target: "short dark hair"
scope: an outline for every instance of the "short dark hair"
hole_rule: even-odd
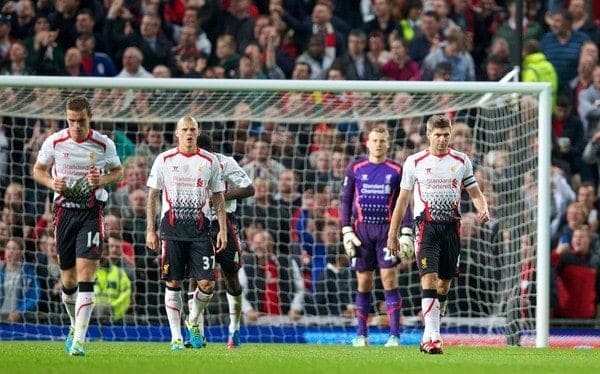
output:
[[[78,95],[76,96],[72,96],[67,99],[66,106],[66,110],[70,110],[79,112],[85,110],[90,117],[92,113],[90,104],[86,97],[82,95]]]
[[[197,143],[198,147],[199,147],[210,152],[214,152],[213,147],[212,138],[208,135],[204,133],[202,133],[198,136],[197,141]]]

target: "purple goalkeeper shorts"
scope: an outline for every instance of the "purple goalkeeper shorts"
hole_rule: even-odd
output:
[[[398,265],[399,261],[397,257],[390,254],[387,248],[387,243],[389,224],[373,224],[357,223],[355,226],[355,233],[362,242],[361,246],[356,248],[356,254],[352,261],[352,269],[356,271],[372,271],[378,268],[382,269],[392,268]]]

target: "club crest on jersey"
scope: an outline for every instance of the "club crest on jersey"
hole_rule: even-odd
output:
[[[385,179],[385,183],[389,183],[388,184],[392,181],[391,180],[392,175],[390,174],[386,174]]]
[[[452,165],[450,168],[450,170],[452,173],[456,173],[457,167],[456,165]]]
[[[424,256],[421,260],[421,267],[423,270],[427,268],[427,258],[425,257]]]
[[[163,264],[163,268],[162,270],[163,274],[167,274],[169,273],[169,269],[170,265],[169,264],[165,264],[164,266]]]
[[[94,152],[90,152],[89,156],[89,160],[92,164],[95,161],[96,157],[96,153]]]

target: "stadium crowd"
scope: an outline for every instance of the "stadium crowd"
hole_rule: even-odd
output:
[[[600,68],[600,5],[584,0],[523,0],[523,50],[516,50],[516,13],[515,0],[55,0],[0,1],[0,74],[113,77],[291,79],[499,81],[522,57],[522,80],[553,84],[552,147],[552,308],[555,318],[598,318],[600,258],[598,186],[600,163]],[[201,129],[211,134],[217,151],[234,157],[254,182],[255,196],[242,201],[238,209],[245,252],[244,311],[250,323],[262,315],[337,315],[352,319],[355,281],[341,243],[339,200],[346,166],[352,157],[365,154],[364,138],[374,124],[285,124],[239,120],[231,123],[213,123]],[[0,228],[0,320],[10,322],[44,318],[48,322],[64,321],[55,247],[50,194],[32,182],[29,170],[45,137],[63,127],[61,121],[3,118],[0,130],[0,173],[2,198]],[[158,259],[146,249],[146,178],[156,156],[172,145],[172,123],[135,126],[102,123],[99,129],[113,138],[124,167],[124,181],[112,190],[106,212],[106,253],[96,287],[99,323],[115,323],[129,317],[150,323],[160,318],[162,301]],[[476,266],[496,262],[487,246],[501,252],[505,232],[477,225],[471,204],[464,204],[461,235],[466,252],[460,270],[474,267],[479,280],[459,278],[455,301],[449,303],[448,315],[488,316],[495,312],[484,288],[498,285],[481,283],[481,271],[490,273],[482,278],[502,280],[494,266]],[[528,195],[510,176],[502,174],[510,156],[503,150],[476,157],[476,175],[494,213],[501,214],[495,192],[509,188]],[[393,138],[393,158],[399,162],[425,144],[422,119],[388,122]],[[406,310],[418,310],[418,282],[412,265],[401,264]],[[453,146],[470,154],[474,135],[469,123],[456,123],[453,130]],[[222,323],[228,317],[223,288],[208,308],[208,323]],[[520,304],[533,292],[534,263],[522,263]],[[277,296],[265,291],[265,267],[261,261],[279,266]],[[522,253],[532,252],[532,238],[522,233]],[[143,104],[143,97],[128,96],[130,111]],[[235,108],[241,113],[253,109],[243,102]],[[374,311],[385,316],[385,305],[375,305]],[[392,105],[399,105],[407,98],[397,94]],[[328,99],[344,106],[344,95]]]

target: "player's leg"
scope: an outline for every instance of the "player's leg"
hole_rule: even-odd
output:
[[[185,274],[185,265],[188,258],[189,247],[186,245],[189,243],[170,240],[162,240],[162,252],[161,277],[166,283],[164,300],[166,312],[169,324],[171,335],[171,350],[178,351],[184,349],[183,338],[181,331],[181,316],[183,308],[183,303],[181,293],[182,280]]]
[[[189,272],[192,277],[197,280],[194,295],[195,300],[186,323],[188,331],[190,335],[190,342],[194,348],[203,348],[206,344],[204,338],[203,312],[206,307],[212,298],[215,282],[215,277],[214,270],[216,261],[210,237],[205,240],[190,243],[190,251]]]
[[[242,316],[242,288],[239,281],[237,272],[229,273],[223,272],[225,280],[227,292],[226,294],[228,305],[230,319],[228,329],[228,338],[227,345],[229,349],[234,349],[240,347],[240,324]]]
[[[91,210],[89,211],[80,211],[76,212],[78,221],[80,222],[81,226],[76,235],[76,269],[78,285],[78,290],[75,308],[76,312],[75,317],[75,327],[74,331],[73,344],[70,350],[71,355],[81,356],[85,354],[83,347],[94,306],[94,290],[95,274],[98,267],[102,251],[103,238],[102,234],[103,232],[101,214],[98,210]]]
[[[360,224],[355,227],[356,234],[362,242],[361,246],[357,247],[355,256],[351,260],[351,268],[357,273],[357,290],[355,299],[357,324],[357,337],[352,341],[353,346],[361,347],[368,345],[368,317],[371,310],[372,302],[372,292],[374,285],[374,271],[377,266],[377,252],[376,243],[370,240],[370,234],[366,225]]]
[[[227,225],[228,227],[228,244],[226,249],[217,255],[216,259],[220,265],[225,283],[226,289],[226,294],[230,319],[228,329],[228,336],[227,345],[229,349],[234,349],[240,347],[240,324],[242,316],[242,289],[238,277],[238,272],[241,267],[241,250],[239,234],[232,216],[228,215]]]
[[[400,291],[398,285],[398,275],[396,267],[390,268],[382,268],[380,271],[385,294],[385,298],[386,306],[390,329],[390,335],[385,345],[387,347],[394,347],[400,345],[400,320],[402,301]]]
[[[391,256],[387,248],[387,234],[389,227],[388,225],[379,225],[379,232],[377,236],[377,259],[380,270],[382,284],[384,289],[386,306],[390,329],[390,335],[385,345],[387,347],[394,347],[400,345],[400,318],[402,303],[401,295],[398,285],[398,273],[397,268],[399,261],[396,256]]]
[[[422,293],[421,304],[423,317],[425,325],[420,347],[421,351],[428,353],[442,353],[431,349],[431,343],[438,336],[434,336],[436,331],[439,337],[439,314],[440,316],[439,301],[437,295],[438,273],[438,269],[440,258],[440,245],[439,224],[426,223],[417,226],[416,234],[417,239],[416,257],[417,263],[421,277],[421,287]]]
[[[70,326],[67,334],[65,346],[67,353],[70,351],[73,341],[75,328],[75,318],[78,289],[76,266],[76,242],[75,227],[71,224],[70,215],[73,211],[69,211],[59,207],[55,215],[55,226],[56,248],[59,261],[62,290],[61,299],[69,317],[70,321]]]

